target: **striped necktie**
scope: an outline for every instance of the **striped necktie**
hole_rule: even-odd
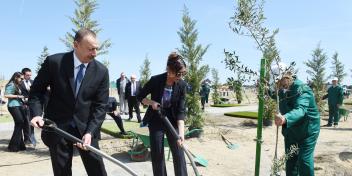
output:
[[[79,67],[79,70],[76,77],[75,84],[75,95],[77,95],[83,78],[83,70],[85,67],[84,63],[83,65],[82,63]]]

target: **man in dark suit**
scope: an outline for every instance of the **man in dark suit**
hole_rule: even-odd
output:
[[[24,109],[26,118],[24,119],[24,123],[25,127],[23,129],[24,141],[26,145],[31,144],[35,147],[37,142],[34,135],[34,127],[30,125],[30,120],[31,120],[29,108],[28,103],[28,99],[31,85],[33,84],[33,79],[32,81],[31,76],[32,74],[31,69],[27,68],[23,68],[22,71],[21,71],[24,76],[24,80],[21,83],[19,89],[20,87],[21,92],[24,97],[23,103],[24,105]]]
[[[137,115],[138,123],[142,122],[141,121],[140,110],[139,108],[140,102],[138,101],[136,96],[137,96],[141,89],[141,86],[139,81],[136,81],[136,76],[134,75],[131,76],[131,81],[126,84],[125,94],[127,101],[128,99],[129,115],[129,119],[127,120],[131,120],[133,117],[133,107],[135,110]]]
[[[50,86],[50,96],[49,101],[45,110],[44,117],[49,119],[55,122],[59,128],[77,137],[82,139],[83,143],[74,143],[50,131],[42,130],[42,140],[49,148],[54,174],[55,176],[72,175],[71,167],[72,165],[73,145],[77,146],[82,160],[88,175],[101,176],[107,176],[102,158],[94,153],[87,150],[85,146],[90,145],[99,149],[97,135],[105,117],[105,108],[108,102],[109,90],[109,76],[107,68],[102,64],[94,59],[96,55],[99,46],[94,32],[88,29],[80,29],[76,34],[74,40],[74,51],[52,55],[46,58],[32,85],[29,100],[31,114],[33,118],[31,122],[34,127],[41,127],[45,124],[41,116],[43,113],[41,97],[46,91],[47,87]]]

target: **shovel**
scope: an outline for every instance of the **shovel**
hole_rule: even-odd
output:
[[[188,151],[192,156],[194,158],[194,162],[199,165],[206,167],[208,166],[208,161],[200,156],[198,155],[193,154],[189,149]]]
[[[166,128],[172,135],[175,139],[180,139],[180,137],[177,133],[175,129],[172,125],[171,123],[162,112],[162,108],[159,108],[158,112],[162,121],[166,127]],[[202,176],[200,175],[195,163],[195,155],[192,154],[187,148],[184,144],[181,146],[189,160],[190,160],[192,167],[196,176]]]
[[[228,148],[232,150],[233,150],[239,147],[238,144],[234,144],[230,141],[221,133],[220,134],[221,136],[223,141],[226,143]]]
[[[45,123],[44,122],[43,130],[49,130],[49,129],[53,130],[59,135],[65,138],[74,142],[82,143],[83,145],[83,141],[74,136],[73,136],[65,131],[64,131],[57,127],[57,125],[53,121],[43,118],[45,119],[43,119]],[[118,160],[103,152],[99,150],[94,147],[89,145],[85,145],[86,148],[90,151],[98,155],[107,159],[116,164],[125,170],[129,173],[134,176],[137,176],[137,173],[130,168],[126,165]]]

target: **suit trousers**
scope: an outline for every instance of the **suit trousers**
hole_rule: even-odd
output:
[[[127,99],[125,97],[125,93],[120,93],[119,96],[119,100],[120,112],[121,114],[125,113],[129,112],[127,111],[128,107]]]
[[[173,159],[174,168],[174,172],[176,176],[187,176],[187,171],[185,158],[183,149],[177,145],[177,141],[168,130],[164,129],[163,125],[162,124],[156,124],[151,123],[149,126],[150,136],[151,154],[153,173],[154,176],[165,176],[167,175],[165,163],[164,148],[164,134],[166,134],[169,146],[171,150]],[[176,131],[178,131],[177,129],[176,127]],[[161,123],[161,119],[160,122]]]
[[[140,105],[139,101],[138,101],[136,96],[130,96],[128,99],[129,115],[129,119],[132,119],[133,117],[133,109],[135,109],[138,121],[139,122],[141,122],[140,110],[139,105]]]
[[[23,133],[25,143],[32,143],[31,138],[31,128],[29,116],[27,116],[27,110],[29,110],[26,106],[25,104],[23,108],[24,114],[24,118],[25,116],[24,120]]]
[[[23,133],[24,135],[24,140],[25,142],[29,142],[33,144],[34,145],[36,145],[37,142],[35,138],[34,131],[34,127],[30,125],[31,118],[30,113],[30,111],[28,105],[26,105],[24,106],[25,120]]]
[[[72,176],[72,168],[71,170],[72,165],[73,147],[74,147],[72,142],[60,137],[57,144],[49,146],[49,149],[53,168],[54,176]],[[107,175],[103,161],[101,157],[94,153],[89,151],[85,151],[77,148],[79,152],[88,176],[105,176]],[[82,138],[79,133],[78,129],[70,126],[66,131],[74,136],[78,138]],[[99,149],[98,140],[92,137],[91,147],[92,146],[96,148]]]
[[[106,113],[111,116],[114,120],[121,132],[125,132],[123,125],[123,122],[121,116],[119,114],[117,115],[114,114],[114,112],[108,112],[110,113]]]

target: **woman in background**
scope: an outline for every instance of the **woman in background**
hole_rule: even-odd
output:
[[[6,84],[4,96],[6,98],[8,98],[8,110],[12,116],[15,124],[13,134],[10,141],[8,146],[8,150],[11,152],[16,152],[27,149],[26,148],[24,142],[22,133],[24,126],[24,120],[25,116],[23,106],[22,100],[24,97],[21,93],[19,86],[24,77],[21,72],[15,72],[8,83]]]

